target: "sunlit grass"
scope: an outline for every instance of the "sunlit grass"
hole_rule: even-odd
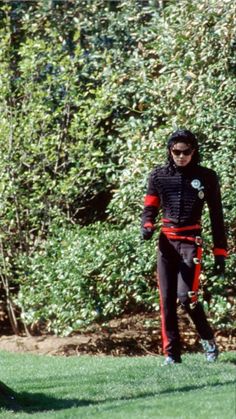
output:
[[[163,357],[122,357],[118,358],[89,356],[73,357],[54,357],[23,354],[12,354],[4,352],[0,353],[1,365],[1,380],[16,391],[18,400],[22,407],[21,411],[13,413],[8,409],[1,409],[0,418],[27,418],[32,416],[36,418],[110,418],[114,419],[151,418],[180,418],[235,419],[235,401],[236,353],[223,353],[216,364],[207,364],[202,354],[188,355],[183,356],[183,363],[178,365],[163,367]]]

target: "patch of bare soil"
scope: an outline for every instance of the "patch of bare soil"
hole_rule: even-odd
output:
[[[162,353],[161,330],[158,314],[153,313],[149,314],[144,313],[131,316],[124,316],[118,319],[112,320],[105,325],[93,324],[85,330],[68,337],[59,337],[42,333],[40,336],[30,336],[2,335],[0,338],[0,350],[4,350],[12,352],[25,352],[38,354],[57,355],[62,355],[66,356],[88,354],[92,355],[133,356],[157,355]],[[195,352],[201,350],[201,346],[195,329],[186,316],[181,315],[180,324],[183,352]],[[236,337],[229,331],[222,331],[218,330],[215,334],[220,351],[228,351],[236,349]]]

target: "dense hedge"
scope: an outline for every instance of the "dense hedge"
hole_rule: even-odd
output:
[[[164,162],[166,138],[175,127],[186,126],[198,135],[204,164],[217,170],[221,180],[227,230],[231,255],[228,264],[228,274],[224,284],[210,276],[210,230],[207,210],[204,216],[206,283],[213,294],[214,312],[212,321],[222,325],[232,323],[232,318],[225,317],[233,305],[231,297],[233,278],[235,271],[235,203],[235,76],[236,70],[234,12],[233,2],[212,0],[208,1],[113,1],[91,0],[70,2],[50,1],[1,3],[0,38],[0,76],[1,80],[0,101],[1,114],[0,127],[0,195],[0,259],[3,290],[7,295],[9,313],[14,316],[10,290],[13,283],[16,305],[20,306],[24,317],[29,322],[44,319],[61,331],[73,326],[78,319],[92,319],[95,305],[91,302],[91,313],[87,305],[86,317],[81,314],[80,307],[85,307],[78,290],[86,272],[90,251],[93,265],[97,247],[93,240],[93,234],[102,236],[98,220],[104,221],[104,236],[119,237],[127,248],[128,264],[131,270],[134,245],[129,246],[131,230],[136,236],[132,238],[139,249],[137,227],[148,173],[155,164]],[[67,278],[67,266],[73,255],[81,261],[81,271],[74,271],[73,288],[66,282],[68,295],[71,299],[71,317],[67,308],[63,319],[64,304],[62,296],[53,316],[50,298],[43,285],[42,272],[47,272],[49,284],[58,282],[49,273],[59,262],[57,253],[54,261],[49,248],[53,239],[58,250],[61,235],[71,238],[71,225],[79,225],[75,235],[81,235],[90,250],[82,264],[81,254],[75,249],[61,255],[60,276]],[[120,313],[130,305],[128,300],[123,301],[121,292],[115,311],[104,309],[103,315]],[[123,257],[117,257],[117,284],[123,273]],[[141,305],[149,306],[149,289],[144,292]],[[142,271],[142,278],[153,276],[154,268],[152,264],[149,273]],[[88,286],[85,301],[94,300]],[[155,246],[148,245],[152,251],[151,259],[155,257]],[[104,277],[102,264],[97,278]],[[107,258],[109,252],[100,238]],[[131,303],[136,299],[129,293]],[[32,280],[36,285],[31,293]],[[95,223],[93,227],[80,228]],[[40,312],[43,300],[44,312]]]
[[[71,229],[56,230],[46,242],[45,249],[29,257],[22,257],[19,263],[22,272],[21,281],[21,287],[17,300],[22,309],[22,317],[26,324],[31,325],[31,330],[38,330],[42,328],[55,333],[65,335],[84,327],[92,321],[105,322],[109,319],[124,313],[136,313],[142,311],[159,311],[156,272],[156,257],[154,243],[142,242],[139,236],[139,225],[131,225],[121,230],[106,223],[96,223],[86,227],[75,226]],[[211,322],[222,329],[231,328],[232,314],[232,286],[228,280],[228,288],[222,278],[211,277],[207,280],[205,273],[202,279],[201,297],[210,315]],[[211,293],[211,305],[207,304]]]
[[[22,314],[25,321],[35,329],[43,326],[53,332],[66,334],[85,326],[94,320],[105,321],[124,312],[128,313],[143,310],[154,310],[158,308],[155,271],[156,259],[155,254],[147,243],[142,243],[139,237],[139,226],[130,226],[122,230],[109,227],[108,223],[96,223],[88,227],[61,230],[56,236],[52,236],[47,242],[45,250],[37,253],[31,258],[22,258],[21,265],[27,274],[21,282],[21,289],[18,296],[18,301],[24,310]]]

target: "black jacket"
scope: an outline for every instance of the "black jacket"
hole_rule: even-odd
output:
[[[225,233],[220,189],[217,174],[212,170],[199,165],[190,163],[188,166],[181,168],[168,164],[162,167],[158,166],[152,171],[150,176],[144,209],[142,215],[142,226],[154,225],[160,207],[162,210],[164,220],[168,220],[171,224],[177,227],[188,226],[200,223],[204,204],[206,202],[209,209],[212,231],[215,254],[222,249],[226,250],[227,244]]]

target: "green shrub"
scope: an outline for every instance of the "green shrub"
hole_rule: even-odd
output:
[[[139,226],[131,225],[121,230],[107,223],[96,223],[88,227],[75,227],[71,229],[60,229],[50,235],[45,243],[45,248],[29,257],[22,258],[19,264],[20,268],[20,291],[17,298],[17,304],[21,307],[22,318],[26,324],[40,327],[44,326],[46,330],[59,334],[68,334],[84,327],[93,321],[104,322],[123,313],[132,313],[140,311],[159,311],[159,296],[156,285],[156,248],[154,240],[146,242],[140,239]],[[202,300],[214,326],[223,329],[232,328],[234,315],[233,290],[233,276],[225,279],[215,277],[211,274],[213,263],[213,256],[207,253],[204,259],[204,272],[202,282]],[[228,271],[236,263],[231,256],[228,263]]]
[[[140,240],[139,227],[129,226],[123,230],[112,228],[105,224],[97,223],[89,227],[80,228],[76,227],[70,230],[62,230],[56,235],[52,235],[45,244],[45,249],[28,258],[22,259],[21,264],[22,275],[20,279],[21,286],[17,301],[22,309],[24,321],[28,324],[42,322],[46,324],[47,330],[64,334],[79,329],[93,320],[102,321],[125,312],[133,312],[145,309],[152,310],[158,307],[155,272],[156,257],[154,247]]]

